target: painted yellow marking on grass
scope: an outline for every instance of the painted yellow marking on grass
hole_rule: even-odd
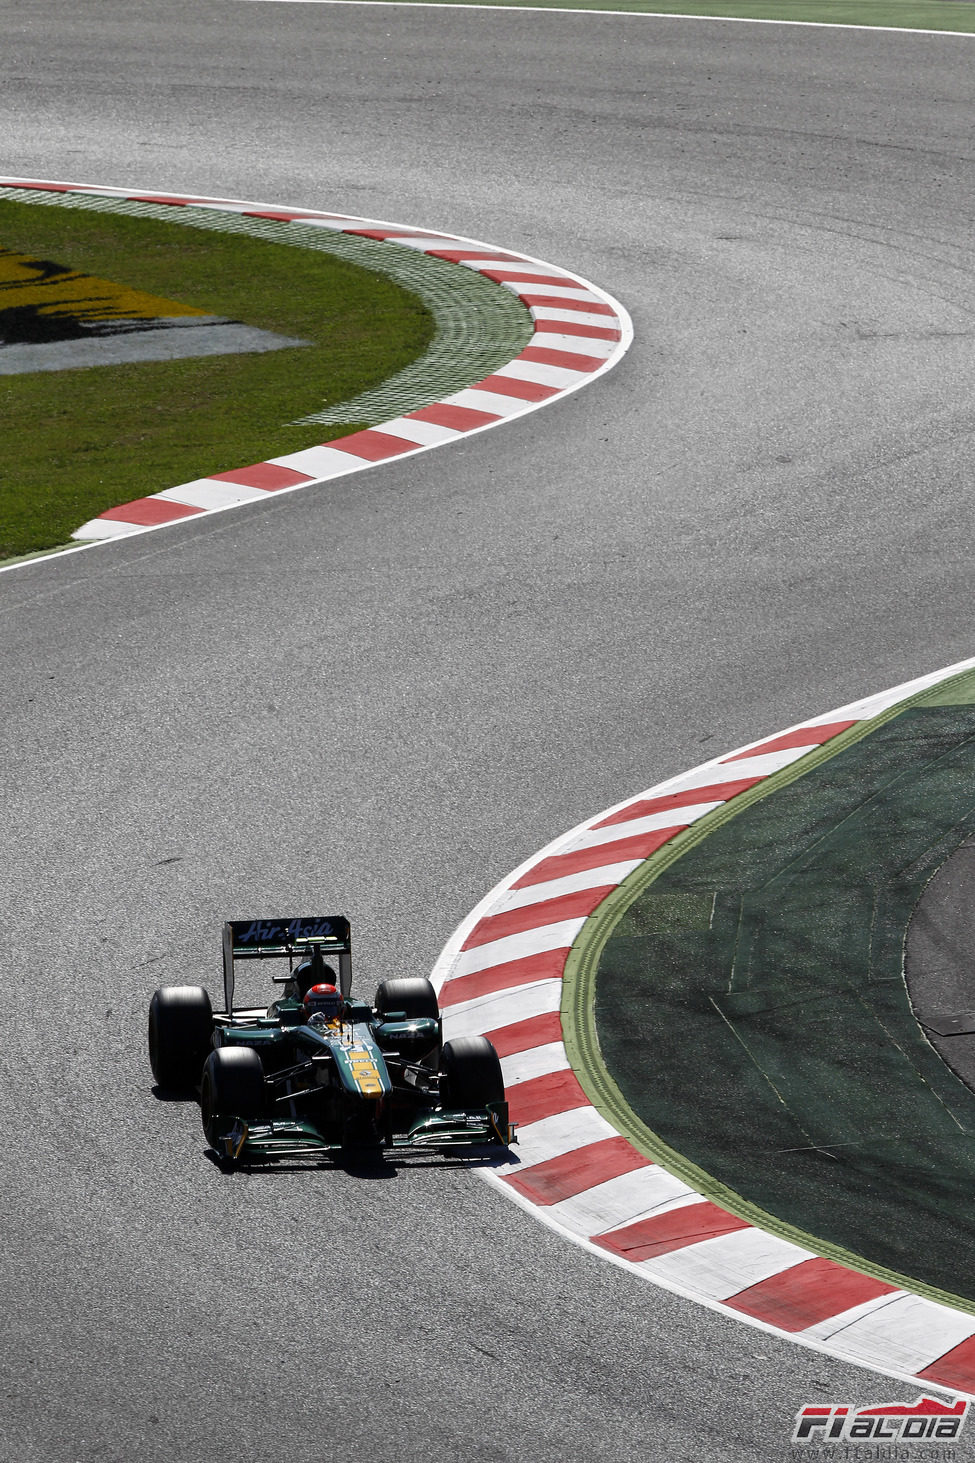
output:
[[[0,247],[0,377],[13,375],[246,352],[260,352],[307,345],[306,341],[269,332],[125,285],[81,272],[62,264]]]
[[[38,317],[90,324],[127,320],[143,320],[206,315],[205,311],[74,270],[67,266],[0,248],[0,339],[7,337],[4,326],[22,326],[15,333],[15,339],[36,338],[29,321]]]

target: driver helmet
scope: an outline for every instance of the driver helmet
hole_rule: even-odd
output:
[[[329,1023],[338,1020],[341,1011],[342,997],[334,984],[320,983],[312,986],[305,995],[303,1003],[306,1015],[306,1020],[310,1022],[317,1017],[319,1022],[323,1021]]]

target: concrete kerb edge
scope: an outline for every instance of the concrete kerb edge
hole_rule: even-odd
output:
[[[700,21],[734,24],[846,30],[896,35],[905,33],[936,37],[945,36],[971,37],[973,32],[950,29],[927,29],[919,27],[879,25],[851,22],[802,20],[764,17],[747,17],[690,12],[660,12],[649,10],[594,9],[583,6],[543,6],[515,3],[484,4],[466,0],[243,0],[243,3],[295,3],[343,5],[355,5],[367,7],[401,8],[406,4],[422,9],[469,9],[481,11],[512,11],[532,14],[583,15],[591,17],[634,18],[657,20]]]
[[[612,351],[598,367],[583,371],[570,367],[580,379],[552,388],[550,395],[537,401],[525,400],[523,407],[497,415],[495,420],[457,430],[457,435],[449,440],[422,444],[404,441],[404,451],[376,460],[358,456],[340,445],[361,434],[334,439],[324,445],[346,453],[349,465],[338,471],[267,491],[266,495],[204,508],[152,524],[126,524],[122,532],[111,533],[0,565],[0,574],[36,564],[38,558],[51,559],[180,525],[246,506],[250,502],[280,497],[399,460],[445,446],[517,420],[574,393],[615,367],[627,352],[633,340],[633,324],[625,308],[604,289],[572,271],[502,245],[496,245],[461,235],[453,235],[388,221],[236,199],[218,199],[197,195],[180,195],[144,190],[135,191],[102,185],[0,176],[0,189],[36,189],[95,196],[126,201],[198,206],[239,214],[273,215],[276,219],[293,222],[335,220],[339,231],[350,233],[365,230],[388,231],[391,235],[434,238],[439,249],[471,249],[472,253],[510,257],[512,270],[533,267],[552,275],[559,285],[592,294],[606,310],[606,329],[617,332]],[[545,345],[545,333],[535,328],[524,349],[490,374],[508,371],[520,361],[524,350]],[[534,323],[537,319],[524,296],[537,295],[542,287],[536,285],[512,292],[524,303]],[[167,502],[182,484],[158,490],[147,498]],[[230,472],[244,472],[267,464],[250,464],[237,469],[221,469],[221,480]],[[466,390],[476,390],[480,383],[476,381],[450,395],[459,395]],[[411,248],[390,238],[380,241],[394,247]],[[375,423],[369,430],[383,433],[387,423]],[[116,514],[129,505],[125,504],[106,512]],[[410,249],[419,258],[428,250]],[[571,335],[571,318],[562,334]],[[493,281],[500,290],[509,286]],[[467,271],[469,267],[458,263],[456,267]]]

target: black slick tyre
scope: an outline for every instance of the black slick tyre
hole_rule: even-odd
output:
[[[482,1109],[489,1103],[504,1101],[504,1084],[500,1060],[491,1042],[483,1035],[458,1038],[444,1044],[441,1057],[442,1093],[446,1105],[463,1109]]]
[[[381,983],[376,992],[375,1009],[380,1019],[385,1019],[387,1013],[402,1013],[405,1020],[432,1019],[438,1023],[435,1043],[427,1050],[418,1050],[412,1054],[413,1059],[435,1072],[439,1065],[442,1036],[440,1023],[441,1015],[436,993],[429,979],[418,977],[401,977],[389,979]]]
[[[383,1016],[388,1012],[402,1012],[406,1020],[425,1018],[440,1019],[438,1000],[432,984],[428,979],[419,977],[402,977],[384,980],[376,991],[375,1008],[378,1014]]]
[[[239,1118],[249,1123],[261,1120],[265,1114],[266,1105],[263,1067],[257,1053],[251,1047],[217,1047],[211,1052],[204,1066],[201,1087],[201,1114],[205,1135],[211,1147],[218,1148],[220,1139]]]
[[[210,1045],[213,1027],[211,1002],[208,993],[200,986],[161,987],[155,991],[150,1002],[148,1025],[148,1045],[151,1070],[157,1085],[162,1089],[175,1092],[192,1091],[197,1085]]]

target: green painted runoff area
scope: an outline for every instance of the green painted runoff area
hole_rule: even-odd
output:
[[[654,1145],[680,1157],[716,1200],[751,1217],[774,1216],[781,1233],[815,1238],[810,1247],[975,1303],[975,1096],[952,1075],[924,1038],[911,1009],[903,973],[904,942],[911,915],[929,878],[975,829],[975,677],[969,672],[874,723],[852,729],[811,758],[808,772],[787,769],[678,837],[623,886],[596,941],[605,941],[594,959],[596,1036],[608,1075]]]
[[[523,0],[522,5],[516,0],[413,0],[413,3],[490,5],[497,8],[564,9],[717,18],[803,22],[821,24],[885,27],[965,33],[975,33],[975,14],[970,0],[707,0],[703,3],[682,3],[676,0],[630,0]]]

